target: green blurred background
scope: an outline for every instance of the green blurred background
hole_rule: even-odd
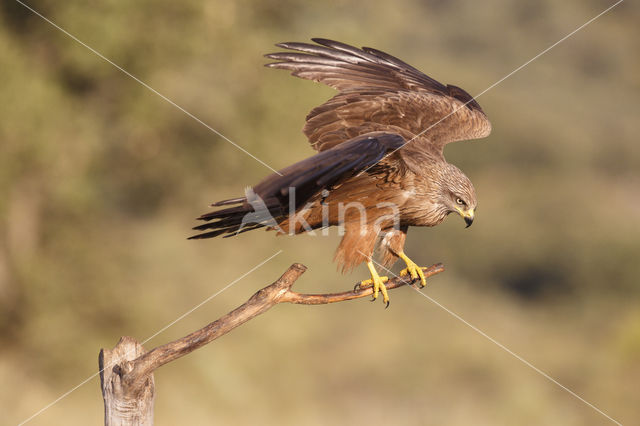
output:
[[[121,334],[145,339],[280,249],[283,253],[144,345],[149,348],[179,337],[219,317],[277,278],[293,261],[310,267],[295,287],[307,292],[342,291],[367,275],[364,268],[342,277],[330,262],[340,237],[274,237],[273,233],[255,232],[224,240],[186,241],[195,218],[213,201],[238,195],[270,171],[12,0],[0,3],[0,395],[0,423],[19,423],[97,371],[98,349],[115,345]],[[406,251],[422,264],[444,262],[448,271],[431,279],[426,293],[622,423],[638,424],[640,365],[640,154],[638,147],[640,76],[640,6],[626,1],[478,99],[495,128],[489,139],[449,145],[445,155],[473,180],[481,203],[475,225],[466,231],[462,220],[452,217],[435,229],[411,229]],[[300,131],[307,111],[332,96],[333,90],[262,66],[274,43],[324,37],[386,50],[438,79],[477,94],[610,5],[613,1],[452,1],[340,2],[147,0],[134,2],[33,0],[28,4],[276,169],[313,154]],[[390,310],[363,300],[320,307],[280,306],[206,347],[156,372],[156,424],[445,424],[449,425],[608,424],[608,420],[409,288],[393,291]],[[97,376],[29,423],[74,425],[99,424],[104,414]]]

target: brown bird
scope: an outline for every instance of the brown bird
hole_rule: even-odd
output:
[[[313,38],[314,43],[281,43],[276,46],[293,51],[268,54],[267,58],[274,60],[268,67],[290,70],[292,75],[326,84],[338,90],[338,94],[309,113],[303,130],[317,154],[270,175],[246,192],[246,196],[218,202],[211,205],[222,208],[197,218],[207,222],[193,229],[204,232],[190,238],[228,237],[263,226],[284,233],[296,234],[337,225],[344,234],[334,258],[344,273],[365,261],[372,277],[360,286],[373,285],[375,300],[381,291],[386,305],[389,299],[384,283],[388,278],[379,276],[372,259],[375,248],[380,250],[382,264],[388,268],[400,257],[407,265],[401,273],[426,285],[424,273],[403,251],[408,226],[436,226],[450,213],[458,213],[469,227],[473,221],[477,202],[474,187],[466,175],[444,159],[443,148],[448,142],[486,137],[491,133],[491,125],[478,103],[464,89],[451,85],[444,85],[395,57],[373,48],[358,48],[332,40]]]

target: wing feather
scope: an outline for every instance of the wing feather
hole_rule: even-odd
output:
[[[339,94],[310,112],[303,130],[315,150],[323,151],[354,137],[372,131],[388,131],[398,133],[408,140],[416,137],[412,148],[430,151],[441,155],[445,144],[460,140],[483,138],[491,132],[491,124],[478,103],[465,91],[457,86],[445,85],[430,77],[398,58],[376,49],[365,47],[361,49],[340,42],[314,37],[315,44],[291,42],[276,45],[294,52],[277,52],[265,56],[278,62],[267,63],[268,67],[289,70],[294,76],[323,83],[338,90]]]
[[[226,234],[230,236],[235,235],[241,231],[274,225],[267,221],[268,217],[260,216],[260,221],[247,223],[247,218],[258,212],[255,208],[258,204],[261,213],[267,212],[278,222],[286,219],[292,206],[296,212],[325,189],[330,190],[348,181],[362,171],[374,166],[381,170],[380,175],[384,175],[385,167],[397,174],[397,156],[384,157],[400,148],[406,142],[400,135],[391,133],[371,132],[360,136],[318,153],[269,176],[255,186],[247,197],[241,197],[214,203],[214,207],[236,205],[207,213],[197,218],[207,222],[193,228],[202,233],[189,237],[195,239],[210,238]]]

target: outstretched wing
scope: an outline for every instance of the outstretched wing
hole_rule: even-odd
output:
[[[316,44],[302,43],[281,43],[276,46],[295,51],[269,54],[265,56],[278,62],[265,64],[269,67],[291,70],[292,75],[326,84],[337,89],[340,93],[308,114],[304,132],[315,150],[323,151],[363,133],[374,131],[382,131],[398,133],[408,140],[417,137],[411,144],[413,149],[423,149],[441,154],[445,144],[460,140],[473,139],[489,136],[491,125],[478,103],[464,90],[455,86],[442,84],[402,61],[388,54],[375,49],[365,47],[361,49],[339,42],[314,37]]]
[[[189,239],[210,238],[225,234],[232,236],[238,233],[266,226],[273,226],[288,216],[292,209],[296,211],[325,189],[330,190],[353,177],[362,171],[370,168],[375,165],[377,174],[383,180],[385,173],[397,174],[396,157],[392,155],[382,160],[387,154],[392,153],[404,145],[405,140],[397,134],[375,132],[362,135],[332,148],[325,150],[269,176],[246,192],[247,196],[213,203],[213,207],[230,206],[202,215],[199,219],[208,222],[193,228],[203,232]],[[388,170],[378,170],[386,165]]]

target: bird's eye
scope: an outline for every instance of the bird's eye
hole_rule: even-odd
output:
[[[457,204],[460,205],[466,205],[466,204],[461,198],[457,198],[456,201]]]

